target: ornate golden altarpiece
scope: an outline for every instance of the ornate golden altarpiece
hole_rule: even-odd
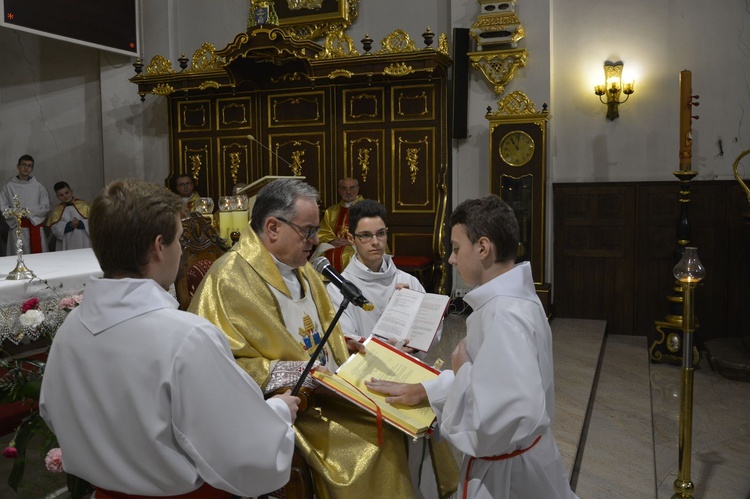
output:
[[[436,47],[432,47],[434,34],[427,28],[422,49],[401,29],[382,39],[380,50],[373,50],[373,41],[367,35],[359,52],[350,37],[338,29],[331,29],[322,43],[301,39],[278,27],[256,26],[239,35],[221,51],[206,43],[196,51],[189,66],[186,56],[179,58],[180,70],[174,70],[170,60],[156,55],[145,69],[139,60],[135,64],[137,75],[131,79],[142,98],[148,94],[163,96],[168,100],[170,136],[170,175],[166,180],[168,186],[178,174],[191,174],[201,195],[213,197],[230,194],[236,182],[249,183],[266,175],[302,175],[321,192],[321,209],[337,202],[337,180],[349,176],[359,179],[361,195],[382,202],[389,212],[389,245],[395,255],[428,256],[436,262],[435,288],[444,289],[445,271],[442,227],[447,203],[445,180],[449,178],[450,141],[448,125],[446,72],[451,63],[445,34],[440,36]]]

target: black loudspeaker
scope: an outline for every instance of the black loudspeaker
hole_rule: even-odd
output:
[[[453,62],[452,85],[452,134],[453,138],[462,139],[468,138],[468,95],[469,73],[469,60],[468,53],[470,49],[470,37],[468,28],[453,28]]]

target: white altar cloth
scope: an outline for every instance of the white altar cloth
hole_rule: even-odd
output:
[[[61,298],[85,292],[85,282],[91,277],[101,277],[103,273],[91,248],[74,250],[23,255],[25,266],[35,274],[38,278],[23,280],[6,280],[7,275],[16,268],[17,256],[0,257],[0,348],[5,340],[19,331],[18,319],[21,314],[21,307],[24,302],[32,298],[37,298],[40,302],[40,309],[55,309]]]

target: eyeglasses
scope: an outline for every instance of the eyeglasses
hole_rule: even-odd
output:
[[[312,240],[316,236],[319,231],[321,227],[320,226],[308,227],[303,227],[293,223],[281,217],[275,217],[276,219],[293,227],[303,236],[305,240]]]
[[[354,233],[354,236],[362,243],[366,243],[370,242],[374,235],[376,237],[380,240],[383,240],[387,238],[388,228],[385,228],[380,230],[373,234],[368,232],[362,233]]]

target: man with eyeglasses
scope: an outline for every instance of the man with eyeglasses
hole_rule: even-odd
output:
[[[237,244],[213,264],[194,295],[188,311],[201,315],[218,326],[228,337],[238,364],[254,378],[268,396],[295,385],[335,314],[322,280],[307,261],[313,246],[318,244],[319,217],[317,189],[303,182],[291,179],[280,179],[272,182],[261,189],[256,198],[249,227],[244,230]],[[407,455],[402,434],[394,428],[382,426],[383,444],[379,446],[376,418],[338,396],[321,390],[312,377],[308,377],[300,394],[302,402],[295,426],[298,448],[312,470],[316,494],[320,499],[360,497],[414,497],[408,471]],[[348,358],[350,351],[358,349],[356,341],[348,343],[337,324],[318,360],[321,366],[333,371]]]
[[[362,341],[369,335],[396,290],[405,287],[422,292],[426,292],[420,282],[413,276],[396,268],[390,255],[386,255],[388,228],[386,224],[387,215],[385,207],[374,200],[364,199],[353,205],[349,211],[349,231],[347,235],[356,249],[355,254],[341,275],[357,286],[374,306],[374,311],[365,311],[358,307],[348,306],[341,317],[339,323],[347,338]],[[423,439],[409,444],[409,468],[417,497],[432,498],[446,497],[455,490],[458,482],[458,467],[450,449],[445,445]],[[328,284],[327,290],[336,309],[344,299],[337,287]],[[433,346],[438,343],[442,332],[442,327],[433,342]],[[417,352],[405,345],[401,349],[412,354]],[[433,462],[438,464],[437,469],[433,469]],[[432,460],[431,455],[438,457]]]
[[[334,268],[340,272],[346,267],[354,253],[353,243],[347,236],[349,230],[348,217],[349,209],[352,205],[360,200],[358,180],[348,177],[338,181],[338,192],[341,198],[340,202],[327,208],[324,213],[321,222],[321,229],[318,236],[321,243],[314,256],[324,255],[331,263]]]
[[[195,189],[194,179],[189,174],[183,174],[176,177],[175,184],[176,191],[181,197],[184,204],[189,212],[193,211],[195,206],[195,202],[199,199],[200,195]]]
[[[17,164],[18,174],[10,178],[0,191],[0,211],[9,208],[15,208],[13,198],[16,194],[19,199],[21,208],[28,208],[29,214],[21,219],[23,250],[25,254],[48,252],[48,244],[44,228],[44,223],[50,208],[49,197],[46,188],[37,181],[36,177],[32,176],[35,163],[32,156],[25,154],[20,157]],[[5,217],[10,229],[7,241],[7,255],[16,255],[16,234],[17,220],[15,216]]]

